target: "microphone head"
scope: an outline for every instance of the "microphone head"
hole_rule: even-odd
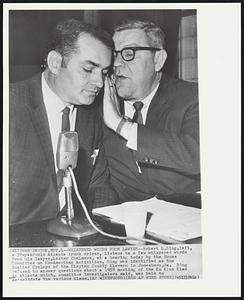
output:
[[[65,132],[61,132],[59,135],[57,150],[56,156],[56,160],[58,169],[62,170],[66,170],[69,166],[73,169],[75,168],[77,164],[78,154],[78,147],[79,149],[78,140],[78,136],[77,132],[72,131],[69,131]]]

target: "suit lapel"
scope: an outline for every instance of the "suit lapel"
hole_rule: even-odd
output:
[[[27,105],[29,109],[31,119],[42,146],[43,151],[45,155],[50,172],[55,185],[57,184],[55,168],[55,164],[53,155],[53,151],[51,138],[45,106],[43,101],[43,97],[41,87],[41,76],[39,73],[38,76],[33,77],[29,84],[29,97],[27,100]]]
[[[170,107],[170,96],[167,92],[167,88],[168,82],[167,77],[163,75],[161,81],[160,85],[150,104],[147,115],[146,121],[146,125],[154,127],[159,123],[159,119],[163,117],[161,116],[166,113]]]
[[[90,175],[92,170],[92,163],[91,156],[93,148],[94,139],[96,134],[94,130],[94,122],[96,122],[92,116],[89,108],[84,105],[77,107],[76,123],[75,130],[78,134],[79,149],[78,156],[77,166],[74,171],[77,179],[79,177],[79,183],[80,192],[83,193],[86,189],[88,187]]]
[[[88,132],[93,132],[89,129],[87,128],[91,126],[91,122],[89,121],[90,117],[89,112],[89,107],[83,106],[77,106],[77,112],[76,121],[75,130],[78,134],[79,138],[79,148],[83,148],[88,149],[92,146],[91,145],[93,139],[91,134],[88,134]]]

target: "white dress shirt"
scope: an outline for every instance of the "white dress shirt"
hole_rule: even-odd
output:
[[[122,127],[121,132],[122,136],[124,136],[128,137],[126,146],[131,149],[136,150],[137,150],[137,144],[138,128],[138,124],[136,123],[131,124],[133,125],[125,126],[128,124],[126,124]],[[140,100],[143,104],[141,111],[143,122],[144,125],[146,122],[147,113],[151,102],[159,86],[159,83],[155,88],[148,96],[141,100]],[[135,101],[124,101],[124,108],[125,116],[131,119],[132,119],[135,112],[135,109],[133,105]]]
[[[57,148],[59,133],[61,132],[62,122],[62,111],[67,105],[70,109],[69,117],[70,119],[70,130],[73,131],[75,130],[75,126],[77,109],[73,105],[69,105],[61,100],[50,88],[44,77],[44,73],[42,73],[42,89],[43,97],[48,119],[53,151],[55,165],[56,173],[58,170],[56,160],[56,156]],[[63,186],[59,194],[60,208],[61,210],[65,203],[65,197],[64,188]]]

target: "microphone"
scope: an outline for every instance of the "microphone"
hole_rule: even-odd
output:
[[[58,143],[57,147],[56,160],[58,169],[66,171],[70,166],[73,170],[77,165],[78,153],[79,144],[78,143],[78,136],[77,132],[71,131],[67,131],[69,132],[61,132],[59,135]]]
[[[74,215],[74,211],[72,197],[72,179],[71,175],[72,169],[76,168],[77,164],[78,156],[79,145],[78,140],[78,133],[74,131],[64,131],[59,134],[56,156],[57,168],[64,173],[63,181],[65,192],[65,198],[67,206],[67,215],[63,216],[64,215],[59,214],[56,219],[50,221],[47,225],[47,231],[51,233],[56,235],[70,237],[74,238],[78,238],[96,233],[95,229],[94,229],[86,219],[77,220]]]
[[[78,153],[78,136],[77,132],[71,131],[60,132],[58,141],[56,157],[57,166],[59,170],[63,170],[64,172],[63,182],[65,190],[65,198],[67,206],[67,219],[71,221],[74,217],[74,213],[72,197],[72,181],[70,173],[68,169],[70,166],[73,170],[77,165]]]

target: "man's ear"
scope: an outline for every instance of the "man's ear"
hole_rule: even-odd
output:
[[[159,51],[156,51],[154,59],[155,67],[155,71],[157,72],[161,70],[167,58],[167,52],[163,49]]]
[[[62,57],[59,53],[54,50],[52,50],[48,53],[47,60],[47,64],[51,72],[56,75],[58,74],[62,64]]]

